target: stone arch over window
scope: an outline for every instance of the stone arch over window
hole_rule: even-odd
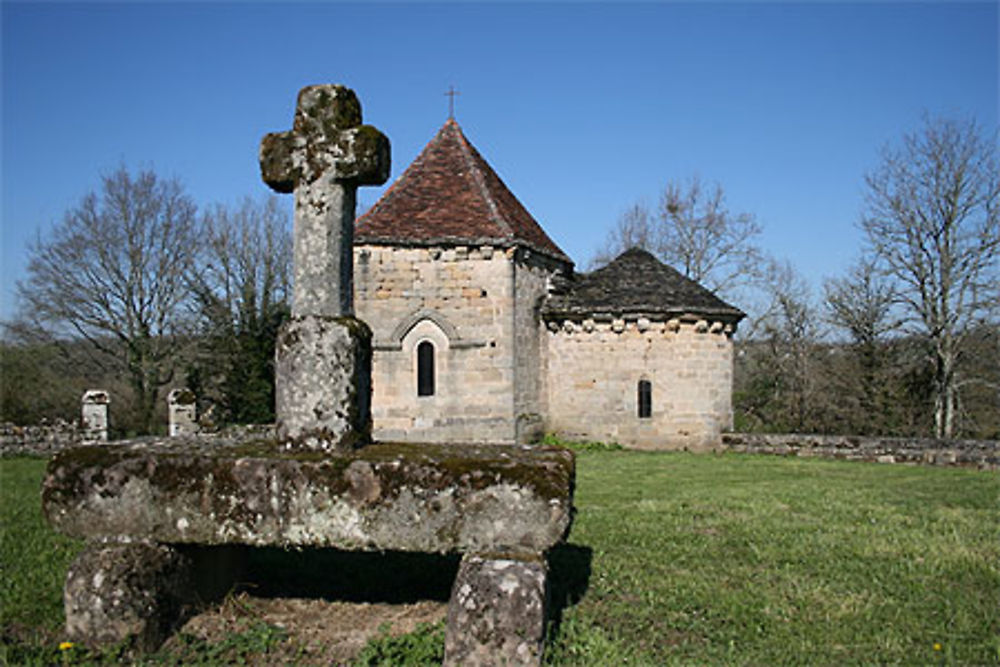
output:
[[[637,412],[640,419],[652,418],[652,383],[647,379],[640,379],[637,384]]]
[[[407,394],[417,399],[443,396],[441,391],[447,387],[449,375],[450,359],[453,348],[446,332],[437,321],[424,317],[408,328],[397,349],[403,354],[406,360],[405,365],[409,367],[409,376],[407,380]]]
[[[436,310],[422,308],[405,317],[393,330],[390,340],[397,345],[401,345],[403,340],[410,332],[416,326],[422,321],[427,320],[435,324],[453,347],[460,339],[457,330],[446,317]]]
[[[436,389],[435,381],[436,379],[435,345],[429,340],[423,340],[416,345],[417,377],[417,396],[434,396]]]

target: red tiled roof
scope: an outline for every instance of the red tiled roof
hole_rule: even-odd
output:
[[[355,243],[402,245],[493,245],[504,247],[519,245],[567,262],[572,262],[549,237],[467,139],[454,119],[449,119],[416,159],[370,210],[357,221]]]

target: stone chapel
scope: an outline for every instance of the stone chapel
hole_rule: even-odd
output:
[[[355,311],[373,330],[373,435],[379,441],[531,443],[548,431],[569,439],[601,440],[638,448],[706,448],[720,443],[720,433],[732,425],[732,335],[743,313],[641,249],[630,249],[604,267],[588,274],[575,274],[572,260],[556,245],[464,135],[456,120],[449,119],[416,159],[356,225],[354,245]]]

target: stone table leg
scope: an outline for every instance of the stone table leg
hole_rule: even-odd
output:
[[[183,620],[187,604],[191,597],[191,561],[172,548],[164,545],[144,543],[116,544],[93,543],[87,546],[71,565],[67,573],[64,594],[67,633],[72,639],[89,644],[112,644],[128,640],[141,651],[154,651]]]
[[[453,587],[448,609],[444,665],[537,665],[541,663],[545,630],[547,567],[543,556],[519,557],[500,555],[466,555],[463,559]]]

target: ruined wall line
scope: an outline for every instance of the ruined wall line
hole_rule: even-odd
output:
[[[723,450],[740,453],[822,458],[887,463],[974,467],[985,470],[1000,470],[1000,440],[945,440],[929,438],[914,438],[800,434],[765,434],[723,433],[721,446]]]

